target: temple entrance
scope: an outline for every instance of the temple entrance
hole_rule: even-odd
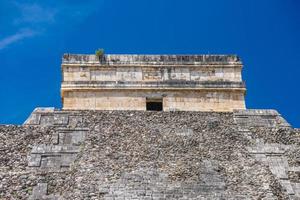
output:
[[[155,99],[151,98],[147,98],[146,101],[146,110],[149,111],[163,111],[163,103],[162,98]]]

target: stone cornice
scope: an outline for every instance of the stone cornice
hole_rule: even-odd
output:
[[[229,92],[231,93],[236,92],[245,94],[246,92],[246,88],[185,88],[165,87],[160,87],[154,88],[148,87],[143,88],[137,87],[127,87],[123,88],[115,87],[106,87],[102,88],[96,87],[97,88],[85,87],[64,87],[66,88],[61,88],[61,96],[63,97],[65,96],[64,92],[79,92],[77,91],[86,92],[95,92],[102,91],[100,92],[107,91],[152,91],[150,92],[157,91],[179,91],[183,92],[188,91],[193,91],[216,92],[221,92],[221,91],[225,92]]]
[[[77,81],[79,82],[73,81],[66,81],[61,84],[62,88],[72,87],[76,87],[81,88],[79,87],[101,88],[117,88],[121,89],[132,88],[142,88],[140,89],[147,88],[182,88],[186,89],[189,88],[193,89],[198,88],[245,88],[245,83],[243,82],[220,81],[159,81],[155,82],[153,81],[149,82],[139,81],[125,81],[127,82],[119,81]]]
[[[147,65],[145,66],[153,65],[158,66],[175,65],[173,66],[180,65],[178,66],[187,65],[197,66],[200,65],[208,65],[206,66],[215,65],[229,65],[233,66],[237,65],[241,67],[242,63],[239,57],[235,55],[147,55],[121,54],[119,55],[115,54],[111,54],[105,55],[99,59],[95,55],[81,54],[64,54],[62,60],[62,66],[82,65],[109,66],[132,65],[136,66],[136,65],[140,66]]]
[[[158,90],[184,90],[182,91],[198,90],[217,91],[246,91],[246,88],[206,88],[189,88],[163,87],[152,88],[148,87],[143,88],[137,87],[127,87],[123,88],[113,87],[107,87],[101,88],[97,87],[93,88],[89,87],[65,87],[61,88],[61,91],[80,91],[78,90],[87,91],[93,91],[97,90],[101,91],[106,90],[149,90],[153,91]]]
[[[171,82],[125,82],[127,83],[121,82],[111,82],[113,81],[101,82],[94,81],[85,83],[79,82],[64,82],[61,88],[62,96],[64,96],[63,93],[69,91],[88,91],[119,90],[152,90],[172,91],[176,90],[183,91],[200,91],[198,90],[207,91],[235,91],[246,92],[245,84],[242,82],[185,82],[183,81]]]
[[[206,68],[242,68],[243,66],[242,64],[214,63],[188,63],[176,64],[178,63],[172,64],[158,64],[152,63],[154,64],[149,63],[131,64],[123,64],[99,63],[67,63],[60,65],[64,68],[65,67],[87,67],[92,69],[96,69],[100,67],[106,68],[115,67],[162,67],[176,67],[180,68],[184,67],[193,68],[199,68],[197,67]]]

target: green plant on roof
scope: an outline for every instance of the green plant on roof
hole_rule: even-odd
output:
[[[101,58],[104,54],[104,49],[99,49],[95,51],[95,53],[96,57]]]

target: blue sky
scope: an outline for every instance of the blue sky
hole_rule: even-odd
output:
[[[255,108],[276,109],[295,127],[300,127],[300,32],[300,1],[296,0],[152,0],[86,0],[34,1],[0,0],[0,65],[1,69],[0,78],[0,123],[21,124],[28,116],[35,107],[54,107],[61,108],[60,89],[61,72],[60,67],[62,53],[93,53],[98,48],[104,48],[107,53],[166,54],[238,54],[244,62],[243,78],[246,82],[247,90],[246,103],[248,108]]]

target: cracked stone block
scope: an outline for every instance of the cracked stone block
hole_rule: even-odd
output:
[[[28,119],[24,122],[24,125],[38,125],[40,124],[41,114],[32,113]]]
[[[285,145],[274,143],[269,144],[263,143],[260,141],[256,143],[256,146],[248,147],[247,148],[250,153],[255,154],[260,154],[277,155],[281,155],[285,153],[285,152],[289,147],[286,145]]]
[[[83,120],[82,116],[72,115],[70,115],[69,118],[69,126],[72,127],[76,127],[82,123],[83,121]]]
[[[254,155],[257,160],[261,162],[266,163],[267,161],[267,156],[264,154],[256,154]]]
[[[285,152],[285,148],[281,148],[284,146],[274,143],[272,144],[265,144],[264,149],[264,151],[268,154],[284,154]]]
[[[31,154],[28,158],[28,166],[31,167],[40,167],[41,163],[41,155],[39,154]]]
[[[276,115],[280,114],[275,110],[271,109],[248,109],[244,110],[234,110],[234,114],[238,116],[243,116],[247,115],[245,116],[251,115],[249,116],[254,115]]]
[[[52,195],[48,195],[48,184],[46,183],[38,183],[33,189],[32,194],[29,198],[29,200],[57,200],[61,199],[60,196]]]
[[[85,139],[85,132],[83,131],[78,131],[71,133],[68,135],[69,137],[70,144],[77,145],[81,144]]]
[[[288,171],[295,172],[300,172],[300,167],[290,167],[289,166]]]
[[[46,115],[41,115],[40,124],[42,126],[52,126],[54,123],[54,116],[52,115],[48,115],[48,114]]]
[[[66,145],[50,145],[40,144],[42,145],[38,145],[34,146],[31,153],[34,154],[50,154],[59,153],[57,154],[64,153],[79,153],[80,150],[78,146]]]
[[[61,157],[61,167],[70,167],[71,165],[75,160],[77,155],[75,154],[62,154]]]
[[[23,124],[26,125],[40,125],[41,115],[44,113],[53,113],[54,109],[55,110],[53,107],[48,107],[42,108],[38,107],[37,109],[36,107],[29,117]]]
[[[299,198],[300,194],[300,183],[291,183],[296,196],[298,196]]]
[[[291,127],[291,126],[284,118],[280,116],[280,117],[277,118],[278,123],[282,126]]]
[[[85,138],[86,130],[81,130],[72,129],[68,130],[60,130],[59,133],[60,142],[61,144],[65,144],[80,145],[83,141],[84,143]]]
[[[42,156],[41,163],[41,168],[46,168],[59,169],[61,166],[61,156]]]
[[[68,114],[60,114],[56,113],[55,115],[54,113],[54,124],[57,125],[67,125],[69,121],[69,117]]]
[[[281,157],[275,157],[271,156],[273,157],[267,157],[268,163],[271,171],[277,178],[282,179],[288,179],[288,177],[287,172],[286,174],[288,168],[288,164],[286,159]]]
[[[52,144],[57,145],[59,144],[60,139],[59,138],[59,134],[58,133],[54,133],[52,136]]]
[[[78,146],[64,145],[36,145],[38,146],[34,146],[30,155],[28,158],[28,166],[31,167],[39,167],[42,169],[58,170],[62,168],[63,167],[68,167],[75,161],[76,157],[77,154],[80,150]]]
[[[281,184],[284,189],[285,187],[286,192],[290,195],[294,195],[295,193],[292,186],[290,181],[288,180],[280,180],[280,184]]]
[[[181,136],[189,136],[193,134],[193,130],[191,129],[185,128],[187,129],[180,129],[175,131],[175,134]]]
[[[47,194],[47,183],[38,183],[37,186],[34,187],[32,193],[32,197],[31,195],[30,200],[39,200],[44,198]]]

